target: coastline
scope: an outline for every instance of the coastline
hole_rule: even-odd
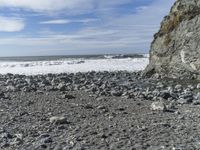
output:
[[[51,149],[55,150],[70,149],[147,149],[165,149],[182,148],[184,149],[199,148],[198,138],[200,118],[199,116],[200,100],[200,86],[197,81],[190,82],[185,83],[181,81],[169,80],[165,79],[141,78],[141,72],[129,72],[125,71],[113,72],[104,71],[106,72],[69,73],[40,75],[31,76],[7,74],[5,75],[0,75],[0,87],[1,91],[0,96],[0,145],[2,150],[41,149]]]

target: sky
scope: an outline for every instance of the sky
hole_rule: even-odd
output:
[[[148,53],[154,34],[158,31],[162,20],[168,13],[175,0],[0,0],[0,56],[25,56],[58,55],[100,54],[121,53]]]

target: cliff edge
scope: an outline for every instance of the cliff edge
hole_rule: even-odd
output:
[[[171,9],[169,15],[165,17],[161,24],[160,30],[154,35],[154,39],[151,45],[150,54],[150,63],[147,67],[143,73],[144,76],[152,76],[156,74],[164,77],[175,78],[198,78],[199,80],[200,74],[200,0],[177,0]]]

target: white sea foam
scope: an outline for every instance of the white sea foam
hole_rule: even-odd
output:
[[[150,56],[150,54],[143,54],[144,57],[149,58]]]
[[[128,58],[124,59],[80,59],[72,60],[66,59],[54,61],[40,61],[20,62],[0,62],[0,74],[4,74],[9,73],[17,74],[34,75],[38,74],[59,73],[75,73],[79,72],[98,71],[132,71],[137,71],[142,70],[147,66],[148,62],[148,58]]]

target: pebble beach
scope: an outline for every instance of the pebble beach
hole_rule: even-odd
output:
[[[104,72],[70,73],[27,76],[10,74],[0,75],[0,146],[2,150],[41,150],[45,149],[52,150],[92,150],[96,149],[107,150],[114,150],[118,149],[131,150],[145,149],[150,150],[200,149],[199,125],[200,121],[199,109],[200,107],[200,85],[198,81],[193,80],[185,82],[186,81],[151,78],[146,79],[141,77],[141,72],[136,72],[132,73],[126,71],[110,72]]]

